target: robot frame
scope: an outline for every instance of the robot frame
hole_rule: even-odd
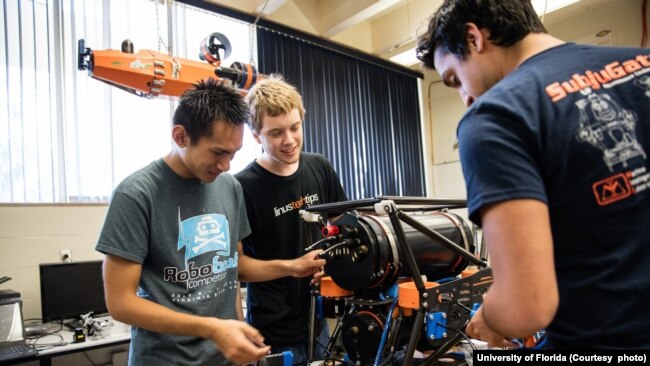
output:
[[[327,345],[327,352],[331,355],[336,341],[340,336],[345,352],[344,363],[351,365],[435,365],[451,355],[450,350],[464,339],[469,340],[463,331],[470,318],[482,302],[482,297],[492,283],[492,273],[485,259],[484,246],[476,254],[477,245],[474,232],[464,219],[449,210],[466,207],[466,201],[462,200],[413,197],[378,196],[374,198],[308,206],[299,212],[305,225],[318,225],[324,237],[311,245],[306,250],[317,248],[324,249],[319,255],[327,260],[324,277],[321,284],[313,287],[310,315],[309,360],[314,361],[317,315],[336,318],[337,322]],[[429,354],[423,359],[414,359],[416,349]],[[326,224],[324,217],[336,217],[334,224]],[[458,358],[454,364],[464,364],[464,359]],[[466,269],[470,264],[476,269]]]

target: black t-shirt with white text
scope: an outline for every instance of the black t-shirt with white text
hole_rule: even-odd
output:
[[[248,217],[251,226],[252,234],[243,240],[244,255],[263,260],[297,258],[305,254],[304,248],[321,238],[317,225],[310,224],[310,233],[305,232],[304,224],[300,218],[299,211],[307,206],[348,200],[339,179],[330,162],[323,155],[301,152],[298,171],[289,176],[278,176],[266,170],[255,161],[236,175],[243,188]],[[284,277],[276,280],[247,284],[247,321],[263,333],[265,343],[277,348],[294,345],[307,340],[308,330],[310,295],[309,289],[311,277],[303,278]]]

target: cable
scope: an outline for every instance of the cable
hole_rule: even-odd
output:
[[[329,358],[320,359],[312,360],[313,361],[328,361],[326,360],[338,361],[342,362],[344,360],[334,357],[334,356],[327,347],[327,345],[324,345],[320,340],[316,338],[315,340],[319,345],[325,349],[325,351],[329,357]]]
[[[545,0],[544,4],[544,8],[541,18],[541,22],[544,23],[544,19],[547,12],[548,2],[548,0]]]
[[[461,303],[456,299],[454,299],[454,303],[458,305],[466,310],[470,313],[471,313],[472,309]]]
[[[40,351],[60,346],[64,346],[68,344],[64,339],[60,332],[63,328],[63,321],[62,319],[59,323],[59,329],[49,332],[33,337],[27,338],[29,344],[34,348]],[[39,345],[38,341],[47,336],[54,336],[59,338],[59,342],[41,343]]]
[[[83,353],[85,357],[89,362],[92,366],[96,366],[96,362],[95,364],[89,356],[87,351],[83,352]]]
[[[393,360],[395,353],[396,338],[397,340],[402,330],[403,313],[403,309],[400,307],[398,307],[398,315],[393,326],[393,330],[389,336],[390,338],[386,341],[390,345],[389,352],[384,358],[384,360],[377,366],[386,366],[390,364]]]
[[[172,55],[172,50],[171,46],[168,46],[166,42],[163,40],[160,28],[160,20],[158,8],[158,4],[159,0],[154,0],[155,11],[156,19],[156,24],[158,39],[158,47],[157,51],[161,53],[161,46],[165,47],[171,58]],[[162,0],[164,5],[166,6],[165,1],[166,0]]]
[[[376,355],[374,363],[374,366],[379,366],[383,352],[391,325],[392,316],[394,309],[398,302],[397,296],[392,303],[390,307],[387,315],[387,319],[386,323],[385,328],[381,336],[377,354]]]
[[[306,252],[310,251],[324,242],[329,241],[337,240],[339,239],[338,236],[334,237],[334,236],[330,237],[326,237],[319,240],[315,242],[309,246],[304,249],[305,253]]]
[[[474,352],[476,348],[470,338],[463,332],[454,328],[449,327],[440,323],[435,323],[438,325],[448,330],[454,331],[455,332],[464,338],[468,343]],[[464,327],[469,323],[469,319],[464,325],[463,327]]]
[[[257,24],[260,18],[264,12],[270,0],[265,0],[260,12],[258,13],[256,18],[252,24],[251,22],[250,28],[251,28],[249,33],[250,37],[250,42],[249,40],[250,48],[250,64],[255,66],[254,53],[254,44],[256,40],[256,38],[253,34],[257,27]]]
[[[329,255],[329,254],[332,250],[340,248],[340,247],[352,245],[354,242],[350,239],[344,239],[344,240],[340,242],[335,244],[329,248],[320,253],[319,252],[319,257],[323,258],[321,257],[324,255]]]
[[[315,340],[325,351],[328,357],[329,358],[316,359],[311,361],[335,361],[342,362],[345,360],[335,357],[332,353],[327,347],[327,345],[324,345],[319,339],[315,339]]]
[[[29,344],[34,348],[39,351],[50,349],[55,347],[64,346],[68,344],[60,333],[56,332],[48,333],[33,338],[29,338]],[[37,343],[40,339],[47,336],[54,336],[59,338],[59,341],[55,342],[43,343]]]

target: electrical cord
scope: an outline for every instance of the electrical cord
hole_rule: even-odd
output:
[[[88,352],[83,352],[83,353],[85,357],[92,366],[96,366],[97,364],[94,362],[93,361],[88,354]]]
[[[321,244],[327,241],[331,241],[336,240],[338,239],[335,237],[325,237],[315,242],[309,246],[304,249],[305,252],[311,251],[312,250]]]
[[[344,239],[344,240],[338,243],[337,243],[318,254],[321,258],[324,256],[331,256],[329,253],[333,251],[335,249],[337,249],[341,247],[348,246],[352,245],[353,243],[351,239]]]
[[[472,309],[461,303],[456,299],[454,299],[454,303],[458,305],[464,309],[468,311],[468,313],[471,313]]]
[[[454,328],[449,327],[440,323],[435,323],[438,325],[448,330],[454,331],[456,333],[460,335],[463,339],[467,341],[469,345],[472,349],[473,351],[477,350],[470,338],[463,332]],[[469,322],[468,320],[464,325],[463,327],[465,327]]]
[[[311,361],[325,361],[344,362],[344,360],[336,357],[331,353],[329,349],[327,349],[327,345],[323,344],[319,339],[315,339],[316,342],[324,349],[327,354],[326,356],[328,356],[327,358],[315,359]]]
[[[42,351],[56,347],[64,346],[68,344],[60,333],[56,332],[47,333],[32,338],[28,338],[28,344],[38,351]],[[48,336],[58,337],[59,340],[55,342],[42,343],[38,343],[41,339]]]
[[[43,334],[36,336],[27,338],[27,343],[37,350],[40,351],[50,349],[55,347],[64,346],[68,344],[60,333],[63,329],[63,320],[58,321],[59,328],[53,331],[49,331]],[[38,343],[41,339],[48,336],[58,337],[59,341],[57,342],[42,343]]]

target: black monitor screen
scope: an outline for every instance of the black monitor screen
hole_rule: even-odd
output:
[[[39,264],[40,276],[42,315],[42,321],[46,322],[57,319],[65,319],[74,318],[92,311],[96,315],[108,312],[105,302],[102,274],[102,261],[92,261],[49,264]]]

